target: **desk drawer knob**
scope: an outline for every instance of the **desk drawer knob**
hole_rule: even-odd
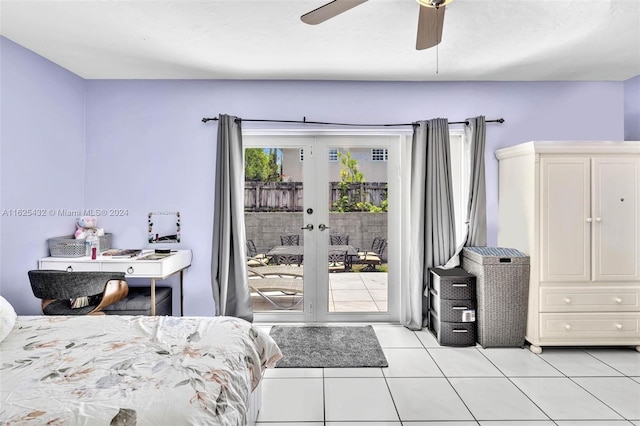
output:
[[[66,272],[73,272],[73,268],[70,264],[66,269]]]
[[[564,300],[566,304],[570,304],[571,303],[571,299],[569,297],[565,297],[567,298],[564,298]]]
[[[566,330],[570,330],[571,329],[571,325],[569,324],[565,324],[564,327]]]
[[[623,325],[619,323],[618,324],[617,322],[616,327],[618,330],[622,330],[623,329]]]
[[[618,297],[617,297],[613,300],[615,300],[615,302],[619,304],[622,303],[622,298]]]
[[[127,273],[128,274],[132,274],[134,273],[134,269],[131,265],[129,268],[128,266]]]

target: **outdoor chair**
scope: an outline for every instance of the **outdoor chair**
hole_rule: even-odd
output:
[[[347,255],[347,251],[337,250],[330,250],[328,254],[328,266],[329,272],[343,272],[349,269],[347,262],[348,257]]]
[[[302,271],[298,273],[276,268],[269,271],[264,268],[260,271],[254,268],[249,268],[248,273],[248,282],[250,289],[272,305],[278,309],[285,309],[289,310],[294,309],[303,301],[303,278]],[[276,299],[291,295],[292,300],[290,304],[285,305]]]
[[[372,243],[371,249],[370,251],[358,252],[358,263],[366,265],[362,271],[377,271],[376,266],[382,265],[382,255],[385,249],[387,244],[386,239],[379,237],[375,237]]]
[[[291,246],[292,245],[299,245],[300,237],[299,235],[285,235],[280,237],[281,241],[281,245],[285,246],[287,245]]]
[[[349,245],[349,235],[333,234],[335,235],[330,235],[330,245]]]
[[[276,255],[273,260],[276,265],[294,265],[301,266],[302,262],[303,256],[299,255]]]
[[[252,267],[266,266],[269,262],[269,258],[266,254],[262,253],[258,253],[258,251],[253,240],[249,239],[246,244],[247,252],[247,266]]]

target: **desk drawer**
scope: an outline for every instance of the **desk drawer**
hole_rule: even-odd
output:
[[[139,276],[144,277],[162,277],[162,264],[158,262],[130,261],[122,262],[104,262],[102,265],[102,270],[110,272],[123,272],[131,277]]]
[[[39,265],[39,269],[44,270],[59,270],[71,272],[100,271],[100,263],[80,262],[67,262],[45,261],[41,261]]]
[[[637,312],[640,308],[640,288],[628,287],[618,287],[611,286],[607,287],[580,288],[572,287],[544,287],[540,289],[540,312]]]
[[[547,338],[583,339],[594,338],[603,338],[612,340],[630,338],[640,338],[640,313],[572,313],[562,314],[544,313],[540,315],[540,338]]]

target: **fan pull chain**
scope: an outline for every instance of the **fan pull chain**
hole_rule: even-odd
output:
[[[439,45],[441,41],[442,28],[440,26],[437,33],[441,35],[440,36],[437,44],[436,45],[436,73],[438,76],[439,72]],[[436,10],[439,14],[440,12],[439,7],[437,5]]]

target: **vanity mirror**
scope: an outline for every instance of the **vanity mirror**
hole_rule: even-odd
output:
[[[180,213],[176,211],[177,212],[152,212],[148,213],[148,239],[149,243],[180,243]]]

